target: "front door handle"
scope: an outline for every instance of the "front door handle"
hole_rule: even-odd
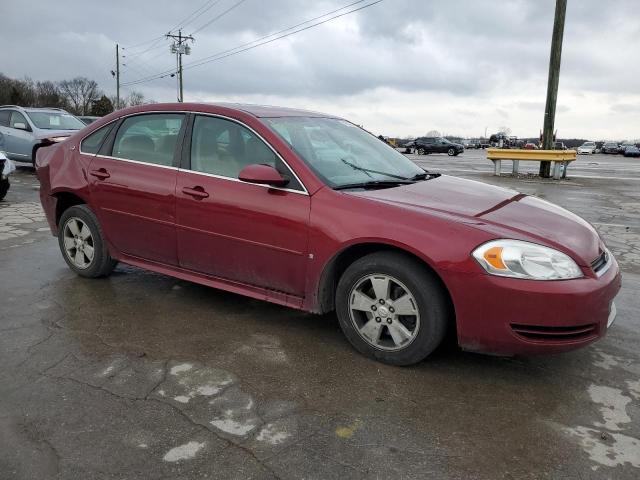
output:
[[[203,187],[199,186],[196,186],[192,187],[184,187],[182,190],[183,193],[191,196],[198,199],[203,199],[209,197],[209,194],[205,191]]]
[[[89,173],[93,176],[101,180],[103,180],[108,178],[111,176],[110,175],[105,168],[101,168],[97,170],[93,170]]]

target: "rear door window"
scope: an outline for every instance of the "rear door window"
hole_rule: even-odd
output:
[[[0,110],[0,126],[8,127],[9,125],[9,120],[11,112],[10,110]]]
[[[156,114],[144,114],[126,118],[119,128],[115,138],[112,153],[113,157],[164,166],[173,166],[178,137],[185,115],[180,113],[158,113]]]

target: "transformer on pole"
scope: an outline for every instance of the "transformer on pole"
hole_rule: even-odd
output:
[[[178,82],[178,102],[183,102],[183,78],[182,55],[190,55],[191,51],[191,47],[187,44],[187,40],[193,42],[195,39],[191,36],[182,36],[180,29],[178,35],[166,34],[166,38],[171,38],[175,41],[170,46],[170,53],[175,54],[176,55]]]

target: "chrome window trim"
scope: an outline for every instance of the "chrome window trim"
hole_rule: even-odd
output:
[[[91,156],[128,162],[137,164],[154,166],[167,169],[171,169],[215,178],[263,187],[265,188],[310,196],[304,184],[295,172],[278,152],[274,149],[272,145],[263,138],[260,134],[240,120],[220,114],[193,111],[151,110],[150,111],[131,113],[117,118],[95,129],[80,139],[79,144],[79,153]],[[208,116],[219,118],[234,122],[246,128],[256,135],[263,143],[267,145],[282,162],[303,188],[303,190],[297,190],[271,186],[249,182],[245,182],[236,178],[227,177],[173,166],[167,166],[117,157],[83,152],[81,149],[82,142],[89,136],[101,128],[120,120],[131,116],[148,114],[150,113],[154,114],[169,113],[179,113]]]
[[[123,158],[111,156],[95,154],[89,154],[98,158],[102,158],[115,160],[132,163],[142,165],[152,166],[167,169],[176,170],[180,169],[177,167],[158,164]]]

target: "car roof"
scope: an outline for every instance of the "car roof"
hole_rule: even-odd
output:
[[[194,102],[174,103],[163,103],[147,104],[136,107],[130,107],[118,112],[125,113],[141,113],[149,111],[168,109],[168,110],[203,111],[213,111],[217,109],[235,110],[258,118],[269,117],[306,117],[329,118],[340,118],[339,116],[327,114],[309,110],[283,107],[278,106],[219,102],[214,103],[200,102]]]
[[[0,109],[5,109],[7,108],[16,109],[28,112],[32,111],[37,112],[61,112],[68,113],[63,109],[51,107],[24,107],[17,105],[0,105]]]
[[[317,117],[336,118],[336,116],[308,110],[284,107],[267,105],[248,104],[236,103],[227,103],[221,102],[219,103],[213,103],[208,105],[234,109],[243,111],[257,117]]]

